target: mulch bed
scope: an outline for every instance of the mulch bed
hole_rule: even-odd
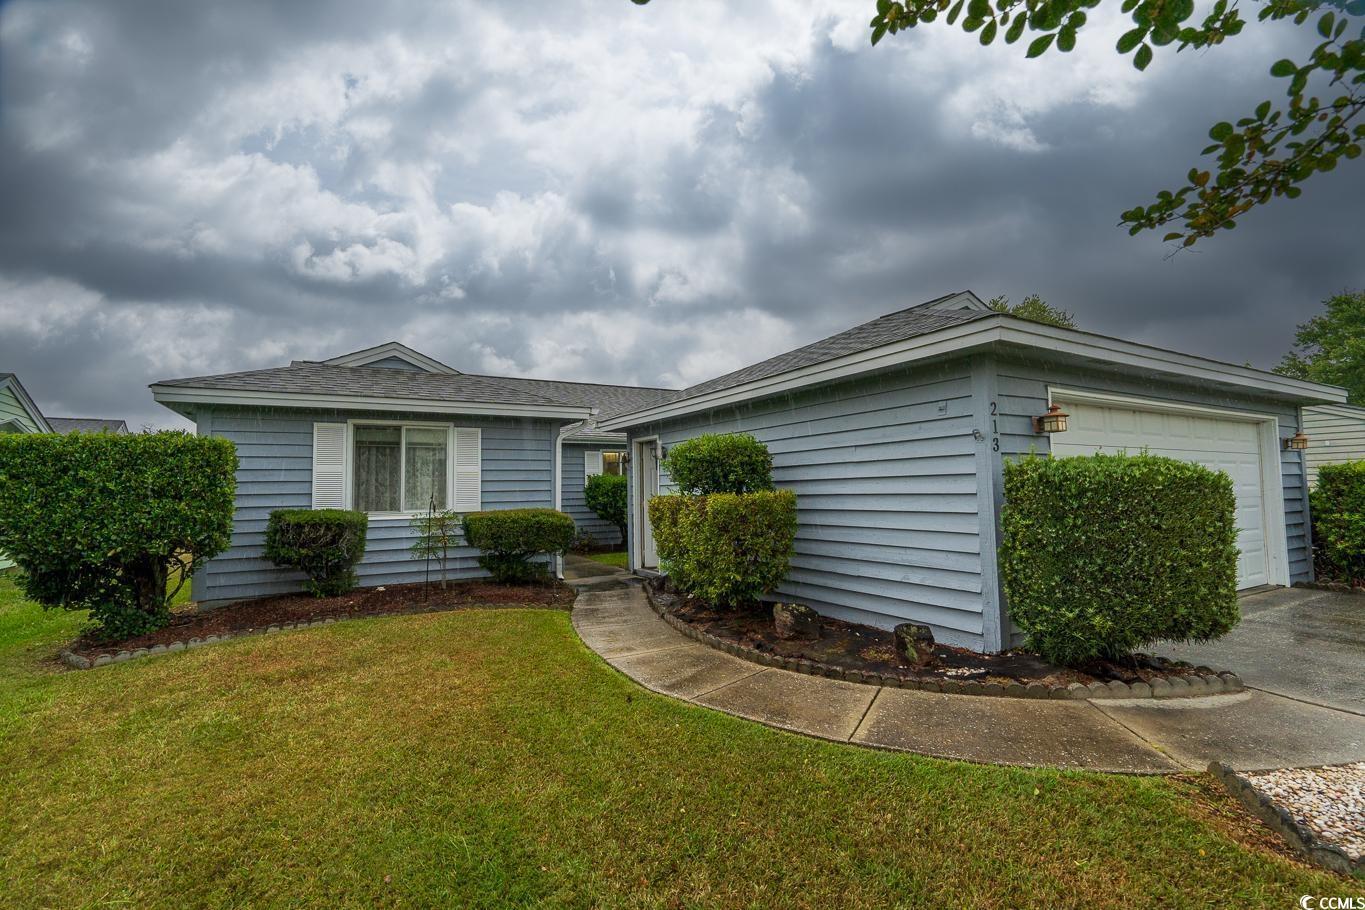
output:
[[[500,585],[485,581],[450,582],[444,591],[438,584],[402,584],[357,589],[342,596],[317,598],[305,593],[279,595],[203,610],[191,604],[174,612],[170,624],[152,633],[120,640],[103,639],[95,630],[82,635],[68,649],[81,656],[90,657],[221,634],[255,631],[276,625],[346,617],[395,615],[445,611],[476,606],[524,606],[571,609],[576,594],[571,587],[557,582],[538,585]]]
[[[936,643],[933,664],[915,671],[896,652],[893,634],[888,630],[821,616],[821,636],[813,641],[790,641],[776,637],[770,604],[757,604],[747,608],[717,610],[693,599],[680,597],[670,589],[653,594],[669,613],[704,632],[749,649],[863,672],[914,679],[950,679],[985,683],[1038,682],[1062,688],[1072,683],[1148,682],[1157,677],[1190,676],[1214,671],[1139,653],[1122,662],[1097,661],[1076,669],[1060,668],[1031,653],[1018,650],[986,654]]]

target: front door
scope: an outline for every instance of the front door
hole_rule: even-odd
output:
[[[659,494],[659,466],[656,440],[636,442],[635,460],[636,468],[637,500],[639,504],[639,531],[637,541],[640,568],[655,569],[658,565],[657,551],[648,512],[648,504],[651,498]]]

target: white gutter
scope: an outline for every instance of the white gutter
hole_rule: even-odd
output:
[[[155,401],[168,406],[204,404],[269,407],[315,408],[446,414],[510,416],[579,420],[589,419],[595,412],[591,409],[579,406],[468,402],[374,396],[324,395],[307,393],[231,390],[173,386],[154,384],[150,386]]]

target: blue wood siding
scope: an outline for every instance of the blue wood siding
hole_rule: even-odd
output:
[[[828,615],[885,627],[909,620],[930,624],[941,641],[982,648],[983,622],[980,538],[978,533],[975,424],[970,365],[965,361],[891,372],[633,429],[632,439],[658,435],[665,446],[708,432],[749,432],[767,444],[773,455],[775,483],[798,493],[799,526],[791,571],[778,594],[805,602]],[[663,490],[671,490],[665,473]]]
[[[1031,450],[1043,454],[1051,452],[1048,436],[1033,436],[1030,417],[1046,412],[1049,386],[1199,405],[1277,417],[1282,437],[1294,434],[1299,426],[1299,410],[1294,404],[1251,396],[1244,393],[1178,384],[1164,379],[1135,376],[1112,370],[1088,370],[1051,364],[1041,359],[1008,359],[998,363],[997,396],[1002,456],[1025,455]],[[1280,457],[1284,494],[1285,521],[1291,582],[1310,580],[1311,562],[1303,453],[1281,450]],[[1018,632],[1011,626],[1014,641],[1018,642]]]
[[[595,542],[604,545],[617,545],[620,541],[620,531],[616,526],[598,517],[586,504],[584,496],[585,484],[585,453],[590,451],[625,452],[625,447],[599,443],[589,444],[576,444],[565,442],[562,447],[561,500],[561,509],[573,518],[579,531],[592,537]]]
[[[272,509],[311,507],[313,422],[344,422],[349,419],[431,420],[482,429],[481,497],[483,509],[553,506],[553,447],[559,424],[548,420],[354,412],[213,408],[198,413],[198,433],[230,439],[236,445],[239,462],[232,542],[228,550],[212,560],[194,580],[194,599],[202,601],[222,601],[300,590],[303,575],[276,567],[263,558],[264,531]],[[370,522],[366,553],[357,571],[363,586],[422,581],[425,563],[411,558],[408,550],[414,535],[408,520],[376,518]],[[450,562],[452,579],[485,575],[476,562],[477,550],[461,547]]]

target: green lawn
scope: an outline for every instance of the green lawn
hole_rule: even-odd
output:
[[[137,906],[141,907],[716,906],[1140,907],[1290,907],[1303,894],[1354,894],[1360,886],[1321,875],[1233,839],[1243,822],[1226,801],[1185,781],[991,768],[882,753],[801,738],[646,693],[581,646],[564,612],[479,611],[369,620],[261,637],[82,672],[57,672],[49,657],[80,625],[73,615],[40,612],[0,578],[0,893],[5,907]]]
[[[611,566],[621,568],[628,568],[628,554],[624,551],[618,552],[613,552],[591,553],[586,555],[588,559]]]

